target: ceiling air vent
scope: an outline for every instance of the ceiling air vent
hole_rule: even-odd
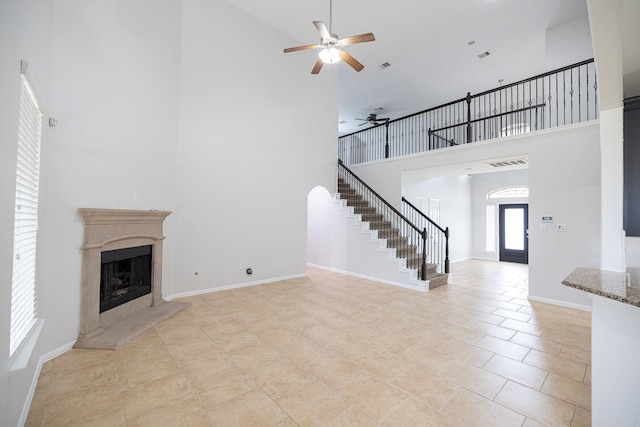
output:
[[[515,166],[524,165],[528,164],[528,161],[524,159],[516,159],[512,160],[508,160],[495,162],[491,163],[486,163],[490,166],[494,167],[494,168],[511,166]]]
[[[392,65],[388,62],[383,62],[385,63],[380,64],[380,68],[385,69],[391,66]]]
[[[481,59],[486,57],[490,55],[490,52],[488,51],[484,51],[486,52],[483,52],[479,54],[478,53],[478,58],[480,58]]]

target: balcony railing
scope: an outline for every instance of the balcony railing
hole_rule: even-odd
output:
[[[464,98],[407,116],[389,121],[339,138],[339,158],[346,166],[412,154],[448,147],[598,119],[598,101],[596,72],[593,59],[584,61],[495,89],[472,95],[468,93]]]

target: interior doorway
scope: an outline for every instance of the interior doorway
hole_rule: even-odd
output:
[[[500,261],[528,264],[528,204],[501,204],[499,207],[499,255]]]

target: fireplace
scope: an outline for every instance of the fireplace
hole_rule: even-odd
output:
[[[83,264],[81,286],[81,301],[80,334],[74,347],[114,349],[145,330],[189,306],[182,302],[165,302],[162,297],[163,229],[163,221],[172,212],[110,209],[82,209],[77,210],[84,223]]]
[[[100,313],[116,307],[134,299],[150,293],[152,285],[152,245],[141,246],[101,252],[100,306]]]

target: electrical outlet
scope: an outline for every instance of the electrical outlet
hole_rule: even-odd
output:
[[[567,227],[566,224],[557,224],[556,227],[556,231],[561,232],[565,232],[567,231]]]
[[[117,200],[115,201],[119,204],[122,204],[124,200],[124,198],[122,194],[118,194],[117,196]]]
[[[133,195],[132,198],[132,204],[136,205],[140,204],[140,196],[138,195]]]

